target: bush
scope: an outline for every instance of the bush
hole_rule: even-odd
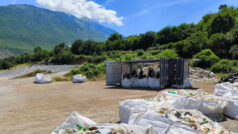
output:
[[[138,50],[137,52],[137,56],[143,56],[145,52],[142,50]]]
[[[171,49],[167,49],[163,51],[155,56],[157,58],[163,57],[166,58],[179,58],[179,57],[175,50]]]
[[[209,68],[216,63],[219,62],[220,58],[215,55],[210,49],[205,49],[193,56],[194,59],[199,59],[201,60],[197,62],[193,62],[193,64],[191,65],[203,68]]]
[[[8,69],[14,66],[13,65],[13,64],[7,61],[3,61],[0,67],[0,69]]]
[[[219,62],[215,64],[211,67],[211,70],[216,73],[233,73],[237,71],[238,71],[236,66],[234,65],[238,63],[235,61],[231,61],[224,59]]]
[[[93,79],[95,77],[99,76],[100,74],[105,73],[105,68],[106,70],[105,63],[97,65],[93,64],[89,64],[87,63],[85,64],[84,64],[80,67],[77,69],[72,70],[69,75],[68,73],[66,76],[70,76],[78,74],[82,74],[86,76],[88,77],[86,78]]]

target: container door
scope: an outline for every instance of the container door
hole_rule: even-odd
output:
[[[168,83],[168,59],[166,58],[160,58],[160,88],[162,88],[162,89],[166,87],[167,87]]]
[[[106,81],[107,85],[117,85],[121,84],[122,71],[121,64],[120,62],[108,62],[107,60],[106,65]]]
[[[184,60],[182,59],[177,59],[177,63],[176,67],[177,67],[176,71],[175,75],[176,74],[174,81],[174,83],[172,84],[177,85],[183,85],[184,83]]]

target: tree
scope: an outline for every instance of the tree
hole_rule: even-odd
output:
[[[91,55],[95,52],[96,42],[89,40],[87,41],[86,41],[80,46],[79,51],[80,54]]]
[[[237,59],[238,59],[238,45],[233,45],[235,46],[232,46],[230,50],[229,51],[229,52],[232,56],[232,58]]]
[[[219,6],[219,10],[222,10],[227,9],[228,6],[225,4],[223,4]]]
[[[208,43],[208,39],[207,35],[208,36],[206,32],[197,32],[192,34],[191,35],[191,36],[185,40],[183,42],[183,56],[181,57],[186,58],[190,58],[195,54],[199,52],[203,49],[206,48],[206,47]]]
[[[57,45],[54,47],[54,54],[57,55],[63,52],[63,51],[65,47],[65,43],[61,43]]]
[[[218,34],[214,34],[210,37],[209,42],[209,48],[211,48],[214,53],[220,57],[226,58],[224,57],[227,57],[228,59],[229,55],[229,51],[232,45],[232,42],[228,35],[225,35],[221,33],[216,33]]]
[[[34,53],[36,53],[43,50],[42,49],[41,47],[38,47],[34,48]]]
[[[36,53],[34,53],[34,55],[32,57],[32,61],[34,62],[38,62],[46,59],[49,58],[49,52],[46,50],[42,50]]]
[[[80,54],[79,51],[80,46],[84,43],[83,42],[82,40],[77,40],[72,44],[71,48],[71,52],[74,54]]]
[[[213,20],[209,28],[208,29],[210,35],[211,35],[215,33],[224,33],[228,32],[231,28],[233,28],[235,23],[235,19],[229,14],[218,14]]]
[[[121,35],[117,33],[112,33],[114,34],[110,35],[110,38],[109,36],[108,41],[111,41],[112,42],[116,40],[123,39],[122,35]]]
[[[156,38],[155,33],[156,32],[146,32],[145,34],[141,34],[140,36],[139,43],[139,47],[138,45],[139,49],[146,49],[150,47],[155,45]]]
[[[139,49],[139,45],[138,47],[139,43],[139,37],[137,35],[133,35],[128,37],[125,39],[125,44],[126,48],[124,49],[129,50],[134,50]]]

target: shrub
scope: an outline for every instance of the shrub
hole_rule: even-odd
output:
[[[85,63],[87,64],[84,64],[80,67],[71,71],[68,75],[67,73],[66,76],[70,76],[78,74],[82,74],[86,76],[88,77],[86,78],[93,79],[95,77],[99,76],[100,74],[105,73],[105,68],[106,70],[105,63],[99,64],[100,65],[91,64]]]
[[[215,64],[211,67],[211,70],[216,73],[233,73],[237,71],[238,71],[237,69],[238,68],[233,65],[237,64],[237,62],[231,61],[224,59],[219,62]]]
[[[175,50],[171,49],[167,49],[163,51],[155,56],[157,58],[163,57],[166,58],[179,58],[179,57]]]
[[[216,63],[219,62],[220,58],[215,55],[210,49],[205,49],[193,56],[194,59],[199,59],[201,60],[197,62],[193,62],[193,64],[191,65],[203,68],[209,68]]]
[[[14,66],[13,65],[12,63],[7,61],[3,61],[0,68],[3,69],[8,69]]]
[[[143,51],[145,50],[138,50],[137,52],[137,56],[143,56],[145,52]]]

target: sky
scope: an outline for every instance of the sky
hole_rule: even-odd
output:
[[[103,25],[110,28],[115,30],[121,34],[125,36],[133,35],[147,32],[148,31],[154,31],[156,32],[163,28],[167,26],[171,26],[178,25],[182,23],[198,23],[205,14],[210,13],[217,12],[219,5],[224,4],[236,6],[238,7],[238,0],[0,0],[0,5],[19,4],[27,4],[56,11],[59,11],[71,14],[78,18],[87,17],[94,20]]]

